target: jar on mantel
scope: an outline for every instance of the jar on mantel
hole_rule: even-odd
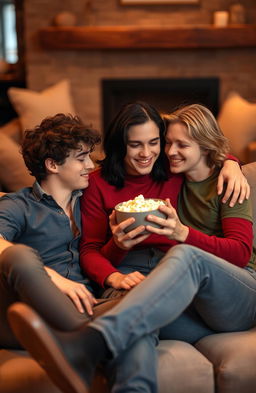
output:
[[[245,7],[240,3],[235,3],[231,5],[229,9],[229,18],[230,24],[245,24],[246,22],[245,11]]]

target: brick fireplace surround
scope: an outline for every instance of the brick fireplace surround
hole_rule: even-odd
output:
[[[242,40],[245,46],[240,44],[232,47],[220,45],[215,47],[209,44],[202,47],[182,47],[157,49],[153,48],[84,49],[70,48],[55,49],[44,46],[40,42],[39,31],[50,26],[53,17],[59,12],[65,10],[73,11],[77,18],[77,24],[81,26],[126,26],[171,28],[181,26],[190,27],[192,31],[202,25],[211,25],[213,11],[227,8],[234,2],[230,0],[200,0],[196,5],[132,6],[121,6],[119,0],[88,0],[80,3],[75,0],[40,0],[36,2],[32,0],[25,0],[26,49],[27,69],[27,84],[29,88],[39,91],[67,77],[71,82],[71,87],[77,112],[84,119],[90,122],[96,127],[101,129],[103,124],[103,100],[102,81],[117,79],[153,79],[172,80],[186,78],[216,78],[219,82],[219,103],[220,107],[229,91],[234,90],[248,100],[256,100],[256,52],[255,47],[247,47],[246,42],[251,39],[255,40],[256,33],[252,36],[245,33]],[[248,25],[251,26],[256,23],[256,5],[254,0],[246,0],[244,3],[246,8]],[[164,33],[160,42],[166,40]],[[203,34],[202,39],[207,38],[207,34]],[[172,39],[174,43],[178,40]]]

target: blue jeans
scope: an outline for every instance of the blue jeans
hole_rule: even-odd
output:
[[[158,331],[153,334],[146,335],[134,343],[131,347],[116,358],[108,366],[108,376],[112,376],[110,382],[111,386],[111,393],[134,393],[138,392],[149,393],[157,393],[157,356],[155,347],[158,342]],[[118,267],[119,271],[125,274],[138,271],[147,276],[157,265],[165,253],[154,248],[150,248],[140,250],[133,250],[129,252]],[[102,296],[105,298],[113,298],[117,296],[124,295],[129,291],[117,290],[110,288],[103,291]]]
[[[158,339],[157,334],[150,334],[142,337],[138,340],[127,350],[123,352],[112,360],[113,361],[107,363],[105,368],[110,386],[111,393],[157,393],[157,353],[155,349]]]
[[[142,337],[170,324],[176,320],[187,308],[191,303],[201,319],[209,329],[218,332],[226,332],[247,330],[256,324],[256,275],[192,246],[184,245],[179,245],[172,248],[162,259],[158,265],[141,284],[130,291],[119,304],[102,316],[94,320],[90,325],[101,332],[114,356],[118,356]]]
[[[170,339],[175,340],[184,341],[191,344],[195,344],[197,341],[203,337],[216,333],[216,332],[208,326],[206,324],[198,314],[192,304],[175,320],[171,323],[167,325],[160,329],[159,336],[160,340],[166,339]]]
[[[165,254],[161,251],[155,248],[146,248],[148,249],[134,250],[128,252],[128,253],[121,262],[122,263],[118,265],[118,269],[121,273],[126,274],[136,271],[138,271],[144,275],[148,275],[157,265],[161,259]]]
[[[207,326],[197,313],[195,309],[190,306],[183,314],[170,324],[160,329],[160,339],[170,339],[186,341],[193,344],[202,337],[214,333],[214,331]],[[164,252],[154,248],[147,248],[149,249],[134,250],[130,251],[118,266],[118,270],[123,273],[127,274],[134,271],[138,271],[147,276],[158,264],[161,259],[165,255]],[[113,297],[122,294],[123,291],[108,288],[108,289],[103,292],[103,297]],[[128,292],[124,290],[125,294]]]
[[[124,352],[112,362],[112,367],[107,374],[115,377],[115,384],[112,386],[111,393],[140,392],[157,392],[157,361],[154,340],[150,339],[151,333],[138,339],[129,350]],[[170,339],[183,340],[192,344],[200,338],[213,333],[196,314],[196,312],[190,306],[184,313],[173,322],[160,330],[160,339]],[[158,264],[164,254],[163,252],[154,248],[147,248],[149,249],[133,250],[129,252],[118,267],[118,270],[125,274],[135,271],[138,271],[147,276]],[[103,291],[103,297],[107,298],[111,298],[122,295],[126,295],[129,291],[117,290],[110,288]],[[119,374],[114,373],[118,368]]]

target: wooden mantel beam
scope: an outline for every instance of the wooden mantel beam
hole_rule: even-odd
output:
[[[121,26],[92,26],[70,27],[49,27],[39,30],[39,38],[42,47],[49,50],[88,50],[101,49],[105,50],[110,49],[191,49],[210,48],[233,48],[256,47],[256,25],[235,25],[221,28],[210,25],[204,25],[200,26],[155,27]]]

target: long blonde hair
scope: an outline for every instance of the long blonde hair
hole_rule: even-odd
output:
[[[168,115],[163,115],[167,131],[168,126],[177,122],[180,122],[186,125],[189,137],[198,143],[201,149],[208,152],[207,159],[207,164],[209,167],[216,166],[221,167],[229,151],[229,144],[227,139],[223,134],[215,118],[209,109],[202,105],[198,104],[192,104],[180,108]]]

